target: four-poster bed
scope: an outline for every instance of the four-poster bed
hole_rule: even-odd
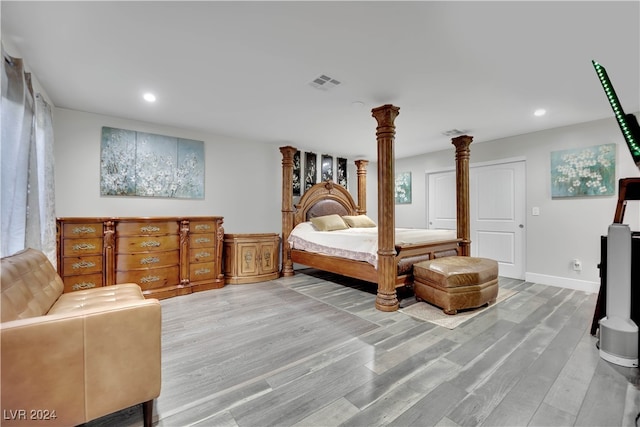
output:
[[[348,191],[341,186],[332,182],[325,182],[315,185],[306,191],[294,207],[293,200],[293,158],[297,148],[289,146],[279,148],[283,156],[282,165],[282,276],[294,275],[293,264],[295,263],[378,284],[375,307],[382,311],[396,311],[399,306],[395,287],[413,284],[412,265],[417,262],[447,256],[469,256],[469,202],[468,191],[469,145],[473,138],[465,135],[452,139],[456,152],[457,232],[444,240],[424,242],[396,243],[394,179],[394,146],[395,128],[394,121],[399,113],[399,108],[392,105],[384,105],[371,111],[378,124],[376,133],[378,152],[378,194],[377,261],[376,265],[360,260],[355,260],[292,248],[288,238],[295,227],[314,218],[334,214],[341,216],[366,215],[366,160],[356,160],[358,196],[356,204]]]

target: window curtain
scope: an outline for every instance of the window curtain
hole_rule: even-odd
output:
[[[0,177],[0,202],[1,224],[0,256],[7,256],[28,247],[36,248],[44,252],[54,265],[56,265],[56,246],[54,182],[53,135],[51,108],[40,94],[34,94],[31,82],[31,74],[25,72],[23,60],[9,56],[2,46],[1,131],[2,141],[0,155],[1,168]]]

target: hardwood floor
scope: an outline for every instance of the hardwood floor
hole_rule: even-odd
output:
[[[220,289],[163,300],[163,389],[155,404],[156,426],[383,426],[634,426],[636,414],[640,411],[640,371],[613,365],[599,358],[595,338],[588,334],[597,296],[593,294],[502,278],[499,286],[519,290],[517,294],[452,330],[410,317],[402,312],[384,313],[374,309],[375,285],[307,269],[292,277],[248,285],[228,285]],[[86,427],[143,425],[139,406],[87,423]],[[416,302],[409,290],[400,294],[402,307]]]

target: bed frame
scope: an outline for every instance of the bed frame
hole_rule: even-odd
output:
[[[469,201],[469,146],[474,138],[466,135],[453,138],[452,142],[456,149],[456,181],[457,239],[425,244],[395,245],[395,196],[393,147],[395,135],[394,121],[399,113],[399,107],[387,104],[372,110],[372,114],[378,123],[376,131],[378,150],[378,269],[365,261],[356,261],[298,250],[292,250],[288,242],[289,235],[296,225],[313,217],[336,213],[343,215],[353,215],[366,214],[366,160],[356,160],[358,197],[357,205],[348,191],[338,184],[328,181],[315,185],[306,191],[294,207],[293,200],[293,159],[297,149],[291,146],[281,147],[282,163],[282,276],[294,275],[293,264],[295,263],[378,284],[375,307],[382,311],[396,311],[399,306],[395,287],[413,284],[412,265],[423,260],[452,255],[470,256]]]

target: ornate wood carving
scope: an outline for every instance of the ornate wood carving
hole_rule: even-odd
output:
[[[366,160],[356,160],[355,164],[357,168],[357,182],[358,214],[364,215],[367,213],[366,202],[366,186],[367,170],[367,166],[369,162]]]
[[[293,264],[290,253],[291,249],[287,239],[293,228],[293,218],[294,214],[293,205],[293,171],[294,165],[293,158],[297,149],[291,146],[279,147],[283,158],[282,161],[282,250],[282,276],[292,276],[294,273],[293,268]]]
[[[379,273],[376,303],[376,308],[382,311],[396,311],[399,306],[395,286],[396,269],[395,254],[395,210],[394,187],[394,161],[395,119],[399,113],[399,107],[388,104],[373,109],[372,114],[378,124],[376,131],[378,156],[378,269]]]
[[[470,256],[470,222],[469,199],[469,165],[470,151],[469,146],[473,140],[473,136],[463,135],[452,139],[452,143],[456,149],[455,160],[456,158],[456,186],[457,190],[456,201],[457,223],[457,236],[462,240],[460,244],[461,248],[460,253],[463,256]]]
[[[224,275],[222,271],[223,217],[159,217],[57,218],[58,242],[58,271],[65,284],[65,292],[126,282],[138,283],[147,297],[165,298],[224,286]]]

